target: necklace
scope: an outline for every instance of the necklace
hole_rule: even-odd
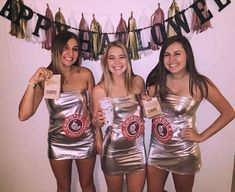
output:
[[[65,85],[69,85],[71,82],[69,79],[68,80],[64,80],[63,84]]]
[[[64,74],[64,78],[63,85],[68,85],[72,83],[72,80],[74,72],[73,70],[68,74],[70,75],[65,76]]]
[[[169,76],[170,78],[167,84],[168,84],[167,86],[174,92],[172,93],[179,94],[185,92],[186,87],[188,87],[188,82],[187,80],[188,74],[186,71],[182,76],[178,76],[176,77],[171,75]]]

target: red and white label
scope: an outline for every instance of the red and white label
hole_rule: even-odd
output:
[[[74,114],[69,116],[64,119],[63,124],[62,126],[65,133],[68,137],[76,138],[82,135],[87,127],[88,127],[88,118],[84,116],[82,116],[78,114]]]
[[[127,117],[123,123],[121,125],[122,132],[125,138],[130,141],[134,140],[144,133],[144,121],[141,117],[134,115],[131,116]]]
[[[153,132],[156,138],[160,141],[164,143],[168,142],[170,139],[171,141],[171,139],[173,135],[173,131],[171,126],[167,120],[163,117],[162,116],[158,116],[154,118],[152,122],[152,126]]]

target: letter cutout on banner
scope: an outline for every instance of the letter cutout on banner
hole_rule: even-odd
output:
[[[231,0],[227,0],[226,4],[224,4],[219,0],[215,0],[215,3],[219,6],[219,10],[218,11],[220,12],[222,10],[231,3]]]
[[[198,6],[199,3],[200,5],[200,2],[203,6],[207,4],[203,1],[205,0],[199,0],[197,1],[190,6],[194,10],[196,14],[199,18],[201,22],[201,24],[203,24],[208,21],[212,18],[213,18],[213,16],[211,12],[210,11],[210,10],[207,11],[208,15],[208,16],[206,19],[202,13],[204,10],[204,8],[200,9]]]
[[[185,14],[185,10],[182,11],[178,13],[175,13],[177,14],[173,17],[169,18],[166,20],[171,26],[175,31],[177,34],[182,35],[181,28],[181,27],[183,28],[185,32],[189,33],[190,31],[187,20]],[[183,19],[183,20],[181,19],[182,17]],[[175,19],[175,23],[174,21]]]
[[[20,12],[19,12],[15,21],[13,21],[15,24],[20,25],[20,23],[21,19],[28,20],[30,20],[32,18],[33,14],[33,13],[32,9],[28,7],[21,3],[20,4]],[[27,12],[28,12],[28,15],[24,14]]]
[[[151,48],[152,50],[156,50],[160,49],[160,47],[163,43],[165,37],[162,36],[166,33],[165,28],[165,20],[164,11],[161,9],[160,4],[161,3],[158,3],[158,7],[152,15],[151,18],[151,26],[152,24],[151,31],[152,36],[151,41]]]
[[[166,38],[167,40],[167,35],[164,24],[158,23],[154,24],[151,28],[151,33],[153,42],[157,45],[162,45],[165,40]],[[155,30],[156,28],[157,25],[159,30],[160,29],[160,34],[158,30],[158,32],[157,34]],[[161,35],[161,38],[158,37],[159,34]]]
[[[12,21],[12,0],[8,0],[5,4],[0,12],[0,15],[6,18],[7,18],[7,19]],[[5,12],[8,12],[8,15],[5,15]]]
[[[79,39],[82,46],[82,55],[83,59],[96,60],[100,59],[99,55],[102,54],[104,47],[111,41],[115,39],[120,41],[128,45],[128,50],[132,59],[139,59],[139,52],[152,49],[152,44],[155,44],[160,47],[166,38],[169,37],[169,30],[165,31],[165,23],[171,30],[172,34],[183,34],[182,28],[186,33],[193,32],[202,32],[211,27],[210,20],[213,16],[211,12],[207,7],[206,0],[196,0],[187,1],[187,6],[180,11],[175,0],[173,2],[168,12],[168,20],[163,18],[161,23],[151,22],[150,25],[141,25],[137,29],[135,22],[131,22],[131,26],[129,21],[135,21],[131,14],[131,16],[128,22],[128,28],[121,14],[121,18],[115,31],[105,30],[107,31],[102,32],[101,25],[93,18],[90,30],[88,24],[84,19],[83,15],[78,29],[70,23],[67,25],[64,18],[61,18],[62,14],[59,9],[56,16],[60,19],[53,20],[53,15],[49,17],[48,15],[44,16],[38,13],[34,10],[24,5],[23,0],[7,0],[0,12],[0,15],[11,21],[11,27],[10,34],[22,39],[29,40],[30,34],[34,35],[43,39],[44,31],[39,31],[40,29],[46,31],[47,34],[52,29],[55,34],[56,27],[58,31],[67,30],[73,30],[74,32],[78,31]],[[231,0],[213,0],[218,7],[218,11],[221,11],[231,3]],[[51,48],[51,38],[49,38],[49,42],[42,41],[38,42],[42,44],[42,48],[49,49]],[[147,34],[147,31],[151,31],[149,40],[144,39],[142,35],[144,30]],[[31,25],[26,35],[26,23],[31,20],[32,20],[33,25]],[[184,13],[190,9],[192,13],[192,22],[186,13]],[[135,37],[134,41],[129,41],[133,35]],[[73,17],[73,23],[77,22]],[[191,5],[191,1],[195,2]],[[160,3],[158,7],[160,9]],[[110,38],[111,35],[114,38]],[[188,25],[192,23],[191,26]]]
[[[39,29],[48,30],[53,23],[50,21],[50,19],[44,16],[37,13],[38,18],[36,26],[34,31],[33,34],[34,35],[39,37]]]

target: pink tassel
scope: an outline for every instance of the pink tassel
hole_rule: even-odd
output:
[[[198,33],[205,31],[209,28],[212,28],[212,26],[210,22],[210,20],[209,20],[203,24],[201,24],[201,22],[199,18],[195,12],[193,12],[192,25],[192,31]],[[201,9],[203,8],[204,9],[202,13],[205,19],[206,18],[208,17],[208,11],[206,3],[206,0],[204,0],[205,4],[203,7],[203,4],[199,2],[198,4],[198,8]],[[196,2],[196,0],[193,1]]]
[[[154,13],[152,14],[151,19],[151,26],[155,25],[153,24],[159,24],[157,23],[164,25],[165,27],[164,19],[165,21],[164,17],[164,13],[162,9],[160,7],[160,3],[158,3],[158,7]],[[161,42],[163,42],[163,39],[161,31],[159,26],[156,26],[154,27],[157,38],[158,36],[158,41]],[[155,44],[153,40],[151,38],[151,49],[154,50],[159,49],[160,47],[159,45]]]
[[[81,41],[90,42],[90,39],[88,31],[89,31],[89,26],[87,22],[84,17],[83,12],[82,15],[79,25],[79,29],[83,31],[84,32],[79,31],[79,36],[81,39]],[[87,50],[88,47],[86,46],[88,46],[87,43],[83,43],[81,44],[82,52],[82,56],[84,60],[90,60],[91,58],[91,54],[92,53],[88,52],[82,50]],[[81,35],[82,33],[82,37]]]
[[[42,48],[49,50],[51,49],[52,45],[53,38],[54,38],[56,34],[56,30],[53,22],[54,20],[52,12],[49,7],[48,3],[47,5],[47,7],[46,11],[45,16],[50,19],[51,23],[51,25],[49,29],[45,31],[45,34],[46,38],[44,42],[42,44]]]
[[[121,35],[117,34],[116,34],[116,38],[117,40],[122,42],[126,44],[128,36],[127,31],[128,33],[127,25],[125,21],[122,16],[122,13],[121,16],[119,23],[117,27],[116,32],[117,33],[122,32],[122,33]]]

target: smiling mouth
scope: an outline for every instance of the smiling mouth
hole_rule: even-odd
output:
[[[73,58],[71,58],[65,57],[64,59],[68,61],[73,61]]]
[[[114,70],[120,70],[124,67],[123,66],[119,66],[117,67],[113,67]]]
[[[170,67],[175,67],[179,65],[175,63],[173,64],[169,64]]]

